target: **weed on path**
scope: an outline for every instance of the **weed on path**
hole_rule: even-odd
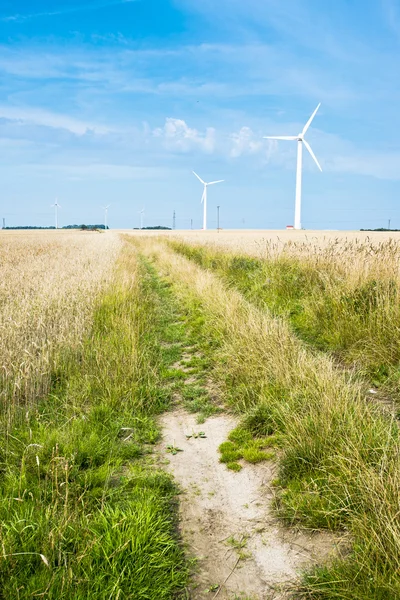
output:
[[[198,429],[195,415],[190,415],[181,407],[162,416],[163,441],[160,447],[161,456],[165,455],[169,440],[173,439],[183,452],[171,457],[166,467],[181,489],[179,516],[180,528],[189,553],[196,559],[191,588],[191,598],[200,600],[213,598],[216,591],[221,600],[230,600],[235,597],[249,597],[264,600],[274,592],[285,589],[297,579],[299,570],[314,563],[321,563],[333,554],[334,538],[328,533],[306,533],[283,528],[271,511],[273,500],[273,490],[272,483],[276,476],[273,464],[269,462],[253,465],[246,463],[238,473],[228,469],[220,460],[219,448],[237,423],[236,419],[225,414],[208,418],[203,426],[205,436],[194,437],[192,433]]]

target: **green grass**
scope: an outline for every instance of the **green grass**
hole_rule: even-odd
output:
[[[241,459],[254,464],[267,460],[273,459],[276,455],[270,449],[279,444],[279,436],[260,437],[249,424],[249,417],[246,417],[239,426],[229,433],[228,440],[219,446],[219,450],[221,454],[220,461],[232,469],[232,464],[237,463],[240,468],[240,463],[236,462]]]
[[[275,315],[288,319],[297,335],[304,341],[320,350],[333,353],[340,362],[348,366],[356,365],[360,374],[367,376],[371,384],[395,395],[400,395],[400,290],[393,273],[392,278],[374,273],[359,279],[356,283],[350,281],[333,246],[321,252],[321,258],[305,254],[299,256],[285,252],[277,256],[268,256],[262,260],[204,246],[194,246],[181,241],[171,240],[169,244],[173,249],[203,267],[215,271],[231,286],[235,287],[251,302],[261,309],[267,309]],[[379,249],[381,253],[391,253],[391,243]],[[369,253],[369,247],[360,247],[359,252]]]
[[[172,315],[163,333],[163,341],[162,352],[167,365],[161,368],[161,374],[165,384],[170,387],[170,395],[175,394],[188,412],[198,414],[198,422],[202,423],[209,417],[221,411],[218,400],[210,390],[208,385],[212,375],[212,353],[217,341],[209,337],[205,328],[200,306],[192,302],[189,308],[178,300],[171,284],[167,279],[159,276],[151,261],[146,258],[143,254],[139,254],[141,262],[152,280],[154,285],[164,290],[163,301],[168,305]],[[129,243],[141,249],[136,240],[128,239]],[[171,344],[168,348],[165,343]]]
[[[6,441],[1,451],[0,506],[0,597],[26,600],[39,596],[56,600],[105,599],[138,599],[149,600],[178,598],[186,583],[187,571],[184,555],[177,535],[175,503],[176,491],[170,477],[152,464],[151,449],[160,436],[155,417],[171,405],[171,391],[162,375],[167,372],[173,353],[164,349],[160,343],[175,336],[171,323],[175,320],[174,308],[166,299],[169,290],[142,266],[137,270],[134,252],[126,246],[112,289],[103,294],[95,311],[92,330],[78,352],[65,349],[58,371],[53,374],[51,395],[39,401],[36,408],[21,410],[11,429],[2,428]]]

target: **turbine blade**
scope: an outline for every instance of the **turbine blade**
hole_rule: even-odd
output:
[[[217,181],[213,181],[208,183],[207,185],[211,185],[223,182],[226,180],[219,180]]]
[[[297,136],[264,136],[263,135],[264,139],[283,140],[288,140],[293,141],[298,139]]]
[[[322,169],[318,161],[309,144],[306,140],[303,139],[303,142],[308,151],[314,160],[317,166],[322,173]]]
[[[309,128],[321,104],[320,102],[317,107],[312,114],[310,118],[303,129],[302,133],[303,137]]]
[[[201,183],[205,185],[205,181],[202,180],[198,174],[193,171],[192,171],[194,175],[198,178]]]
[[[205,187],[201,198],[201,203],[203,203],[205,194]]]

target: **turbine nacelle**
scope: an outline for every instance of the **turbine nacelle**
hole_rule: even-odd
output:
[[[268,139],[290,141],[297,141],[303,143],[319,169],[322,173],[322,169],[316,157],[309,144],[305,139],[305,135],[309,128],[321,104],[319,103],[317,107],[314,111],[301,132],[296,136],[264,136],[264,139]]]

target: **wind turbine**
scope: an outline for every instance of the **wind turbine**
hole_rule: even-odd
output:
[[[140,229],[143,229],[143,221],[144,211],[144,207],[140,212],[139,210],[140,218]]]
[[[58,208],[61,208],[61,205],[58,204],[58,201],[56,197],[55,203],[50,206],[55,208],[55,228],[58,229]]]
[[[219,183],[224,181],[225,180],[220,180],[216,181],[208,182],[203,181],[199,176],[198,174],[193,171],[193,173],[199,180],[204,186],[204,189],[203,194],[201,200],[204,204],[203,221],[203,230],[207,230],[207,186]]]
[[[111,206],[109,205],[106,206],[101,208],[104,208],[105,213],[104,222],[105,230],[107,230],[107,224],[108,212],[108,208]]]
[[[265,139],[297,141],[297,163],[296,186],[294,229],[301,229],[301,207],[302,185],[302,165],[303,143],[306,148],[315,162],[320,171],[322,171],[322,169],[308,142],[304,138],[304,137],[312,122],[321,104],[320,102],[301,132],[296,136],[264,136]]]

